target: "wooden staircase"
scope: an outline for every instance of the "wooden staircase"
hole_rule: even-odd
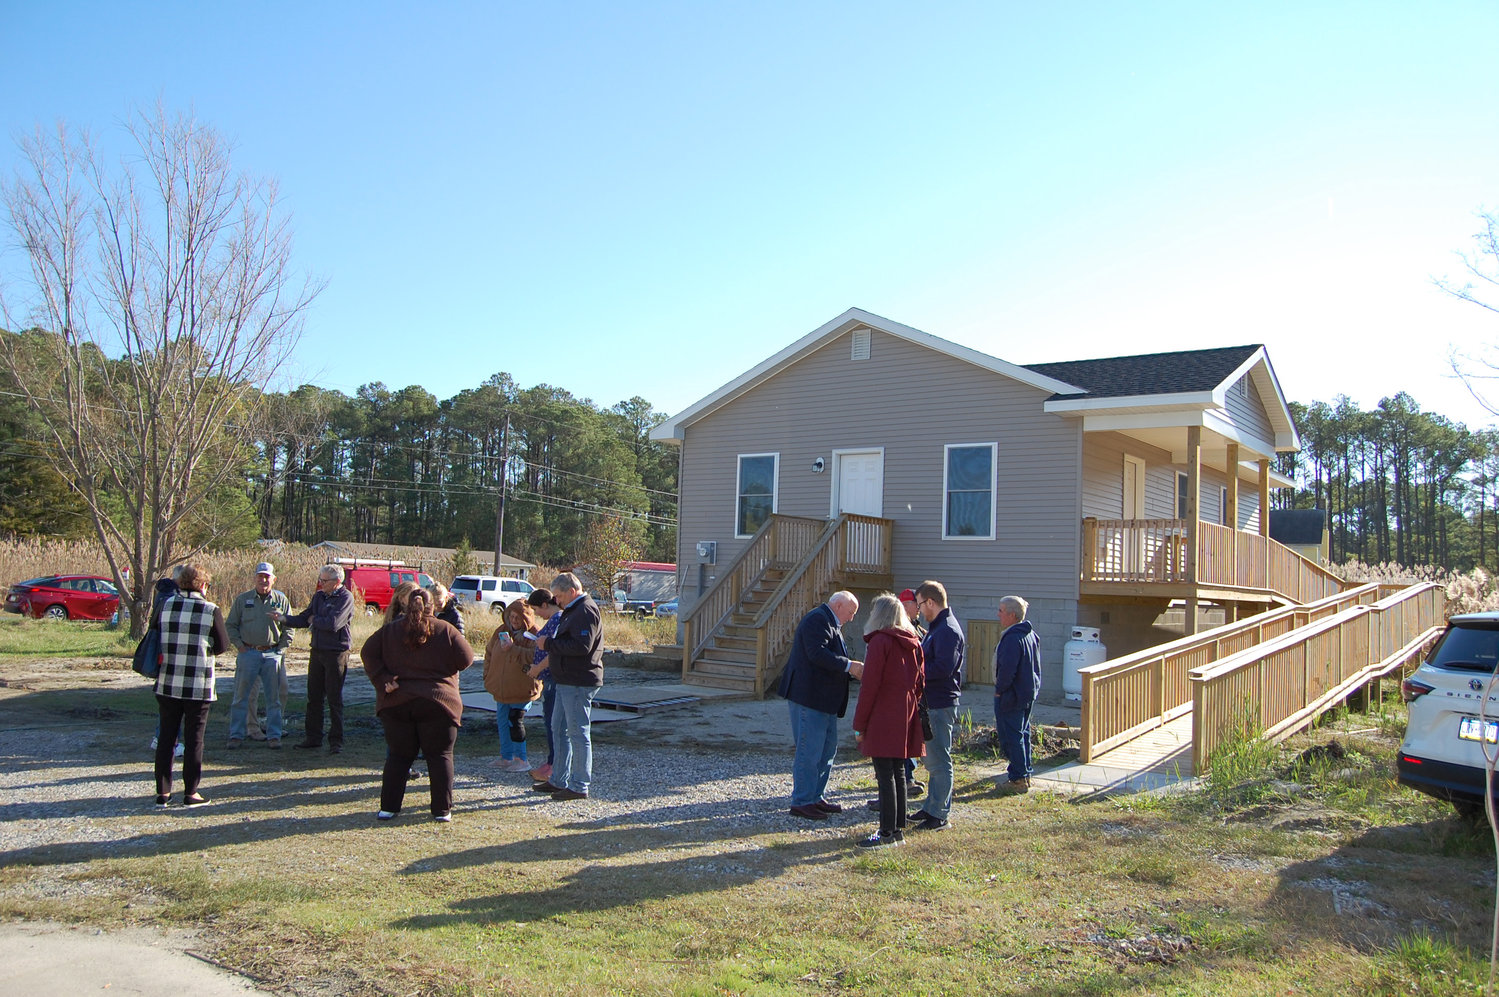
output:
[[[785,569],[769,568],[743,596],[729,617],[710,638],[705,648],[684,677],[685,683],[756,693],[755,682],[758,642],[756,620],[787,573]]]
[[[735,559],[723,569],[717,580],[683,617],[683,683],[739,691],[762,699],[784,663],[797,623],[811,609],[838,588],[888,588],[890,584],[890,520],[844,514],[833,520],[772,515]]]

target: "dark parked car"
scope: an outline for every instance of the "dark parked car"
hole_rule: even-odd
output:
[[[13,585],[6,597],[4,610],[38,618],[108,620],[117,612],[120,600],[118,591],[110,579],[91,575],[58,575],[31,579]]]

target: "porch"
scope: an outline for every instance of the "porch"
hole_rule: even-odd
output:
[[[1082,556],[1080,594],[1085,600],[1134,597],[1232,604],[1303,605],[1341,592],[1345,584],[1335,575],[1261,533],[1187,519],[1108,520],[1089,517],[1082,521]]]

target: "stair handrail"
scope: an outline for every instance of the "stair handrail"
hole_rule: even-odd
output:
[[[700,655],[719,628],[725,623],[737,608],[744,593],[753,587],[770,567],[776,563],[777,534],[783,525],[798,521],[823,522],[811,517],[790,516],[772,513],[736,556],[724,568],[703,594],[683,616],[683,678],[689,674],[692,662]],[[704,620],[705,615],[713,611],[718,606],[717,615],[710,620]]]
[[[800,560],[794,565],[767,598],[753,622],[756,634],[755,696],[762,697],[767,690],[769,663],[776,660],[794,638],[795,627],[770,626],[795,590],[806,589],[804,583],[820,560],[822,567],[811,580],[812,591],[820,596],[836,575],[836,543],[848,517],[840,514],[836,519],[829,521]],[[798,616],[809,610],[813,604],[803,605],[807,598],[804,592],[791,611]]]

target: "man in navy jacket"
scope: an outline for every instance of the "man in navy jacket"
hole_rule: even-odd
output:
[[[842,807],[824,799],[837,745],[837,720],[845,714],[849,696],[850,680],[862,677],[863,662],[850,659],[840,629],[857,614],[859,600],[848,591],[838,591],[811,612],[800,622],[778,693],[788,701],[795,752],[791,815],[811,820],[825,820],[830,813],[841,812]]]
[[[286,616],[283,620],[285,626],[310,629],[311,635],[304,739],[294,747],[314,750],[322,744],[325,698],[327,704],[329,724],[328,733],[329,753],[341,753],[344,739],[342,697],[352,639],[353,596],[343,584],[344,572],[339,564],[325,564],[319,571],[317,588],[303,613]]]
[[[952,800],[954,769],[951,750],[965,667],[966,641],[964,632],[948,606],[945,588],[937,581],[925,581],[915,591],[916,605],[929,630],[922,644],[925,691],[932,736],[927,742],[926,768],[930,774],[927,800],[923,808],[912,815],[911,822],[916,830],[938,830],[947,828]]]
[[[1030,720],[1031,711],[1041,687],[1041,658],[1039,638],[1026,618],[1028,603],[1019,596],[1005,596],[1000,601],[998,617],[1003,627],[995,658],[995,689],[994,710],[1001,747],[1009,760],[1009,782],[1000,787],[1003,792],[1027,792],[1033,771]]]

